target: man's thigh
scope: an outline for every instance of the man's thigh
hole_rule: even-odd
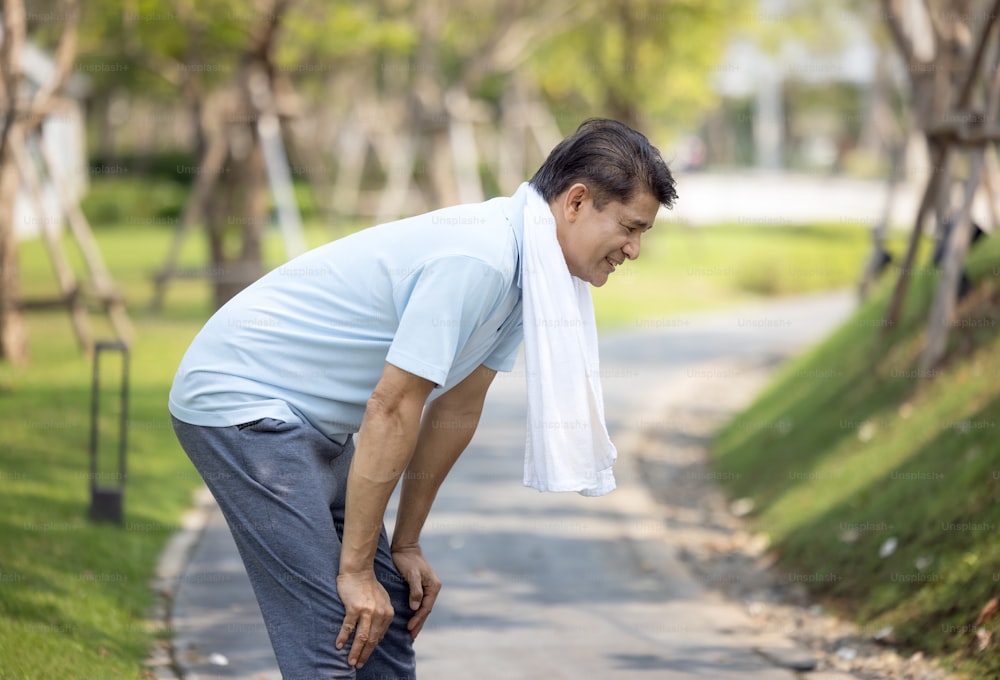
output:
[[[226,428],[202,428],[181,423],[174,424],[180,440],[214,494],[230,526],[257,597],[284,678],[354,678],[346,661],[348,649],[336,650],[333,643],[344,618],[344,609],[336,591],[346,482],[354,443],[349,440],[346,446],[333,442],[310,426],[266,419],[247,426]],[[392,562],[383,528],[375,569],[389,593],[397,613],[391,629],[357,677],[412,677],[413,649],[405,623],[408,618],[407,589]]]

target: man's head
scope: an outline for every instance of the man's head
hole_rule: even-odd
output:
[[[670,208],[677,197],[673,177],[657,149],[640,133],[619,122],[606,119],[590,119],[581,124],[575,133],[558,144],[530,182],[549,204],[556,221],[558,239],[571,274],[598,286],[603,285],[614,269],[626,259],[636,259],[639,255],[641,234],[650,228],[660,205]]]
[[[577,181],[587,185],[598,210],[602,210],[609,201],[628,203],[637,193],[646,192],[653,196],[663,207],[671,208],[677,197],[674,181],[669,169],[659,152],[644,135],[617,121],[593,117],[583,122],[573,134],[557,144],[529,182],[549,204]]]

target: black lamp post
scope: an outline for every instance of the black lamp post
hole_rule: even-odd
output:
[[[123,497],[126,478],[126,453],[128,414],[128,377],[129,351],[127,345],[120,341],[97,341],[94,348],[91,407],[90,466],[91,497],[90,516],[92,520],[109,521],[121,524],[123,520]],[[119,352],[121,359],[120,415],[118,450],[118,475],[110,476],[113,483],[102,484],[102,476],[98,471],[100,357],[102,352]]]

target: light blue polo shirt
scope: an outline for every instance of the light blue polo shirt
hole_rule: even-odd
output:
[[[193,340],[178,369],[169,395],[169,410],[177,419],[201,426],[229,426],[268,417],[291,422],[305,420],[332,439],[359,430],[367,402],[387,362],[435,383],[432,399],[457,384],[480,365],[499,371],[511,371],[522,340],[520,263],[526,183],[513,196],[449,208],[365,229],[307,252],[263,276],[217,311]]]

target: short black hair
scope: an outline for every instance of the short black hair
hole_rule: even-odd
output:
[[[590,118],[582,123],[574,133],[556,145],[529,182],[548,203],[577,182],[585,184],[593,196],[594,206],[600,211],[609,200],[627,203],[639,192],[645,191],[656,198],[661,205],[670,209],[677,197],[674,179],[660,153],[643,134],[618,121],[601,118]]]

